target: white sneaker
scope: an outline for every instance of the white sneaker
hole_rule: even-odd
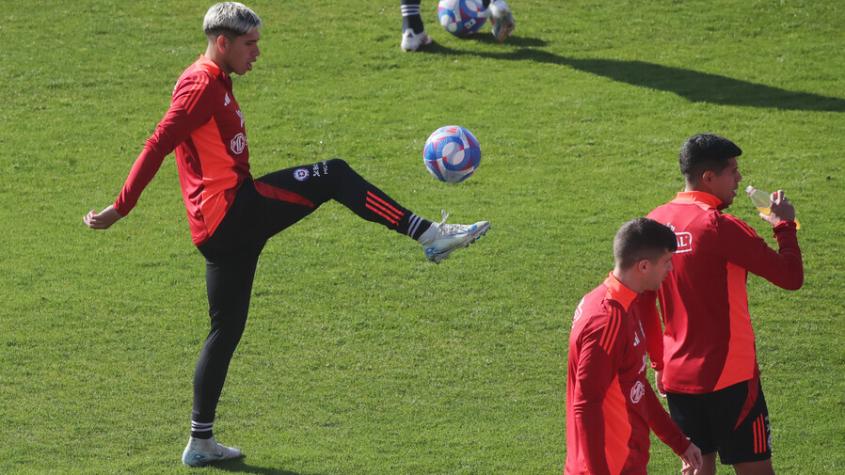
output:
[[[515,28],[515,22],[510,8],[504,0],[494,0],[489,6],[491,20],[493,25],[492,29],[492,33],[498,42],[502,42],[511,35]]]
[[[241,450],[236,448],[227,447],[221,444],[217,443],[213,437],[209,439],[200,439],[191,437],[182,455],[182,462],[186,465],[196,467],[204,466],[210,463],[243,457]]]
[[[422,47],[431,44],[433,40],[423,31],[417,34],[411,29],[407,29],[402,33],[401,48],[405,51],[416,51]]]
[[[486,233],[490,227],[490,223],[486,221],[481,221],[471,225],[445,224],[448,214],[443,210],[442,215],[442,222],[433,224],[420,236],[419,241],[423,246],[425,254],[428,260],[437,263],[445,259],[456,249],[467,247]]]

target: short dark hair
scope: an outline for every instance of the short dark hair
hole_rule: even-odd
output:
[[[675,234],[670,228],[654,220],[642,217],[634,219],[623,224],[615,235],[613,246],[614,257],[618,267],[623,270],[631,267],[640,261],[646,259],[653,261],[659,258],[666,252],[674,252],[677,248],[677,242]]]
[[[714,134],[699,134],[688,138],[681,148],[679,155],[680,170],[688,182],[697,183],[702,174],[706,171],[712,171],[719,174],[727,167],[729,159],[740,156],[743,152],[737,145],[728,139]]]

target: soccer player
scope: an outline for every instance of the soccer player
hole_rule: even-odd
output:
[[[421,0],[401,0],[401,12],[403,18],[401,48],[405,51],[416,51],[423,47],[432,43],[432,38],[426,34],[420,12],[420,6]],[[500,43],[510,36],[515,28],[515,22],[510,8],[505,0],[482,0],[482,4],[493,25],[492,34]]]
[[[213,437],[213,421],[229,364],[245,326],[253,281],[259,254],[269,238],[307,216],[330,198],[340,202],[362,218],[413,238],[421,243],[428,259],[438,263],[456,249],[467,246],[487,231],[490,223],[483,221],[470,225],[445,224],[445,212],[441,223],[433,223],[409,211],[360,176],[344,161],[336,159],[280,170],[253,180],[249,168],[249,154],[244,115],[233,94],[231,74],[242,75],[251,70],[258,57],[261,20],[253,11],[240,3],[228,2],[214,5],[206,12],[203,25],[208,41],[205,53],[182,73],[176,84],[169,109],[135,162],[115,203],[98,212],[91,211],[82,220],[93,229],[106,229],[131,211],[145,188],[159,169],[165,156],[174,150],[193,243],[206,260],[206,279],[211,328],[196,365],[190,439],[181,459],[188,465],[202,465],[219,460],[241,457],[241,451],[217,443]]]
[[[575,312],[570,337],[568,363],[566,439],[567,455],[564,473],[568,475],[645,474],[649,456],[649,428],[691,467],[700,467],[701,454],[698,448],[686,438],[664,410],[646,378],[647,361],[645,337],[639,321],[628,310],[641,292],[657,289],[672,267],[672,253],[676,247],[675,237],[670,229],[650,219],[640,218],[625,223],[616,234],[613,246],[615,267],[602,284],[582,298]]]
[[[704,465],[699,474],[714,474],[716,451],[722,464],[732,465],[738,474],[772,474],[770,432],[767,408],[761,386],[748,304],[746,282],[749,271],[784,289],[795,290],[803,285],[803,263],[797,240],[794,209],[781,190],[771,195],[771,215],[760,215],[772,225],[779,249],[775,251],[745,222],[722,211],[731,205],[741,180],[737,159],[743,152],[732,141],[716,135],[702,134],[689,138],[682,146],[679,158],[681,172],[685,179],[685,190],[668,203],[653,210],[648,216],[672,228],[677,237],[678,247],[673,259],[673,269],[657,293],[664,326],[662,333],[654,294],[636,306],[646,330],[649,352],[656,370],[658,389],[666,392],[672,417],[703,453]]]

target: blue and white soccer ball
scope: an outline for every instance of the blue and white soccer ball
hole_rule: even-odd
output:
[[[426,167],[431,174],[439,180],[451,183],[458,183],[470,177],[479,166],[481,158],[481,151],[478,141],[470,131],[460,126],[450,125],[439,128],[431,134],[424,145],[423,154],[423,160]]]
[[[461,37],[472,35],[480,29],[485,23],[487,19],[487,13],[481,0],[440,0],[438,7],[438,17],[441,24],[448,32],[456,36]]]

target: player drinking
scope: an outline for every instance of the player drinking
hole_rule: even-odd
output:
[[[653,210],[648,216],[672,228],[677,237],[678,247],[673,259],[673,269],[657,293],[665,329],[661,330],[654,297],[643,299],[638,308],[648,335],[649,352],[657,373],[658,387],[666,392],[672,417],[704,454],[704,465],[699,474],[715,474],[715,456],[718,451],[722,463],[732,465],[738,474],[772,474],[770,432],[766,401],[761,387],[753,333],[748,306],[746,282],[749,271],[785,289],[796,290],[803,285],[803,263],[796,235],[795,210],[780,190],[771,196],[771,215],[760,215],[772,225],[779,250],[772,250],[759,235],[743,221],[722,211],[731,205],[741,180],[737,159],[743,151],[727,138],[709,134],[690,137],[681,148],[679,160],[686,188],[668,203]]]

